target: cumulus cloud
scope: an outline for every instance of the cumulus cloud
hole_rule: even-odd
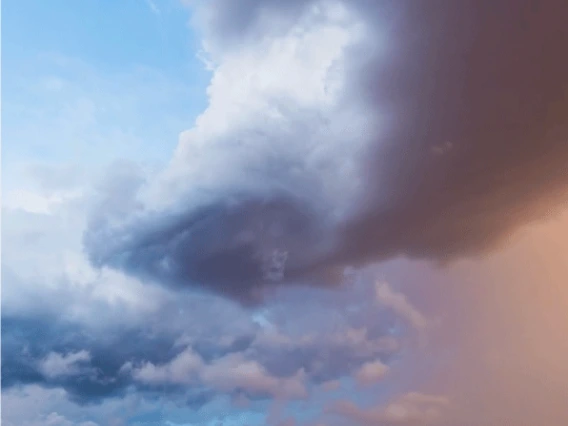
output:
[[[211,0],[195,16],[204,35],[203,47],[212,73],[208,107],[190,130],[181,133],[178,147],[168,167],[156,176],[126,162],[114,164],[91,200],[67,194],[23,198],[7,207],[14,226],[6,227],[13,250],[3,261],[3,281],[11,281],[3,313],[2,381],[9,393],[21,385],[38,384],[77,402],[109,401],[133,391],[152,397],[178,397],[192,408],[221,404],[218,400],[265,402],[267,398],[302,399],[314,388],[328,389],[328,397],[344,396],[352,382],[367,385],[390,380],[394,358],[405,353],[404,341],[391,326],[401,319],[417,330],[425,328],[429,320],[407,298],[384,283],[363,282],[366,293],[354,282],[352,298],[339,290],[332,295],[313,288],[298,288],[292,297],[288,283],[330,286],[350,279],[343,269],[400,255],[439,261],[488,250],[511,235],[517,228],[554,210],[565,197],[568,158],[566,102],[565,2],[554,0],[540,4],[523,0],[498,2],[387,1],[246,0],[237,10],[229,0]],[[445,397],[408,393],[378,408],[366,408],[364,403],[339,402],[331,411],[354,423],[408,424],[437,421],[449,405]],[[91,265],[77,253],[76,235],[84,224],[67,221],[70,215],[53,216],[69,203],[95,204],[82,240]],[[146,281],[227,296],[249,306],[264,301],[266,310],[248,311],[211,295],[145,286]],[[29,422],[66,421],[55,408]],[[87,362],[87,375],[76,375]]]
[[[188,348],[164,365],[157,365],[147,362],[139,367],[133,367],[130,363],[123,366],[122,371],[129,373],[138,381],[155,384],[177,384],[192,385],[201,384],[221,393],[233,394],[239,392],[243,392],[247,395],[258,397],[287,398],[303,398],[307,396],[307,392],[304,381],[305,375],[302,369],[289,377],[276,377],[271,375],[262,364],[255,360],[245,358],[243,353],[228,354],[209,363],[205,363],[201,357]]]
[[[113,216],[108,218],[103,205],[95,214],[96,218],[85,236],[85,244],[94,264],[120,267],[143,277],[183,286],[190,284],[230,295],[244,302],[258,300],[264,287],[280,280],[291,270],[308,263],[320,252],[327,251],[326,230],[348,206],[358,184],[354,170],[365,124],[365,115],[341,102],[344,70],[342,64],[347,48],[360,37],[360,29],[346,9],[322,7],[309,12],[292,28],[275,38],[266,38],[242,51],[224,54],[216,65],[209,90],[210,106],[197,120],[194,128],[182,134],[178,148],[170,165],[159,178],[142,188],[139,197],[146,207],[135,217],[126,215],[127,224],[116,224]]]
[[[161,300],[150,316],[142,307],[137,321],[120,321],[98,324],[96,317],[91,322],[64,313],[73,306],[62,306],[58,317],[53,309],[32,315],[27,310],[3,315],[2,378],[4,388],[9,390],[23,385],[32,384],[63,389],[69,399],[79,404],[98,403],[136,391],[139,395],[185,398],[185,404],[192,407],[201,407],[220,397],[264,401],[274,398],[301,400],[307,397],[313,389],[341,390],[340,380],[351,377],[367,384],[377,381],[392,360],[407,349],[404,336],[391,336],[388,331],[390,324],[397,321],[398,315],[386,310],[372,298],[373,290],[366,282],[332,293],[322,289],[297,289],[290,300],[283,296],[254,314],[223,298],[207,295],[187,294]],[[98,305],[96,313],[112,312],[107,305]]]
[[[181,287],[192,286],[228,295],[244,303],[259,303],[266,290],[281,282],[333,283],[342,280],[340,269],[400,255],[443,261],[493,248],[524,223],[545,216],[565,199],[568,125],[565,116],[568,64],[564,54],[567,6],[562,2],[505,1],[498,4],[430,2],[421,6],[409,1],[248,1],[236,8],[220,0],[198,6],[196,21],[203,32],[205,53],[210,57],[213,76],[208,91],[210,103],[193,128],[183,133],[169,168],[137,192],[138,206],[123,214],[118,222],[99,214],[85,235],[85,245],[94,264],[116,267],[147,279]]]
[[[268,396],[278,398],[293,399],[305,397],[309,385],[320,384],[329,391],[340,388],[339,378],[352,376],[363,385],[369,385],[380,381],[387,371],[390,360],[405,349],[403,340],[389,335],[386,328],[393,318],[372,300],[366,300],[356,289],[368,289],[366,285],[353,288],[348,306],[340,306],[339,301],[346,302],[341,294],[335,294],[337,300],[333,303],[317,304],[310,297],[312,308],[308,310],[292,301],[281,301],[275,306],[267,305],[261,325],[249,317],[250,323],[255,325],[252,337],[240,340],[218,331],[218,338],[212,339],[197,335],[186,335],[174,343],[179,353],[162,363],[150,362],[126,363],[121,369],[123,373],[132,376],[137,382],[156,385],[160,384],[203,386],[224,394],[231,394],[236,397],[239,391],[252,398]],[[376,322],[376,326],[357,327],[357,321]],[[288,314],[280,320],[278,309],[282,309]],[[357,301],[361,309],[353,310],[353,301]],[[362,312],[366,320],[359,318]]]
[[[91,359],[89,352],[85,350],[64,354],[62,354],[51,352],[41,361],[40,370],[45,376],[52,378],[62,376],[75,375],[83,373],[85,369],[81,368],[81,364],[88,363]]]
[[[375,360],[377,361],[368,362],[362,365],[358,370],[355,375],[356,380],[363,385],[371,385],[376,383],[380,381],[385,375],[388,371],[388,367],[383,363],[379,360]]]
[[[156,366],[150,362],[146,362],[140,367],[131,373],[138,380],[149,383],[165,383],[188,384],[192,383],[195,379],[195,372],[204,364],[199,355],[190,350],[186,350],[177,356],[166,365]],[[120,370],[126,372],[132,369],[131,363],[126,363]]]
[[[270,375],[262,365],[255,361],[247,360],[240,354],[232,354],[217,361],[203,370],[202,375],[202,380],[206,383],[221,391],[228,392],[236,390],[240,390],[253,395],[268,395],[278,398],[305,398],[307,393],[304,381],[305,373],[301,370],[289,378],[277,378]]]

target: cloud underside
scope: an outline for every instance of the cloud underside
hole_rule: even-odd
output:
[[[86,247],[94,263],[116,267],[157,281],[205,288],[245,302],[259,301],[264,290],[279,282],[333,283],[342,278],[337,272],[348,265],[360,265],[400,255],[442,261],[490,250],[525,223],[546,216],[566,200],[568,152],[568,59],[564,53],[568,40],[567,5],[560,1],[536,3],[530,1],[474,2],[366,2],[248,2],[234,20],[224,1],[220,0],[205,8],[205,38],[214,64],[209,107],[182,139],[171,165],[161,178],[147,184],[148,193],[183,187],[169,204],[154,208],[146,197],[141,211],[126,212],[121,221],[95,220],[85,236]],[[303,83],[310,71],[320,79]],[[262,72],[279,72],[262,82]],[[327,35],[333,46],[317,38],[319,34]],[[266,37],[259,42],[255,36],[263,31]]]

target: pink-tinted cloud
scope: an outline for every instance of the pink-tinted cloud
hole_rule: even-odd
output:
[[[379,360],[378,360],[365,363],[359,368],[355,374],[355,377],[359,384],[366,386],[378,383],[380,381],[381,381],[388,372],[388,366],[387,366]]]
[[[398,397],[389,402],[386,406],[381,407],[361,408],[354,403],[349,401],[341,400],[336,402],[329,408],[329,412],[336,414],[344,418],[352,424],[364,426],[385,425],[422,425],[433,424],[439,421],[442,417],[444,411],[450,404],[449,399],[443,396],[422,394],[422,393],[411,392]]]

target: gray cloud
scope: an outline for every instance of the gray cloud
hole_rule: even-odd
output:
[[[448,409],[450,402],[445,396],[439,395],[431,395],[414,392],[410,392],[396,398],[383,407],[371,407],[367,409],[360,408],[352,402],[344,401],[338,401],[328,408],[328,411],[345,418],[353,424],[365,426],[378,425],[424,425],[439,424],[439,420]]]
[[[165,302],[150,320],[136,324],[114,323],[99,327],[67,320],[64,306],[59,317],[51,311],[33,316],[26,311],[24,316],[4,315],[2,319],[2,382],[5,389],[34,384],[49,388],[63,388],[71,400],[80,404],[96,403],[134,391],[149,398],[165,397],[184,398],[184,404],[196,409],[220,396],[244,396],[259,401],[274,397],[303,398],[313,385],[350,376],[357,373],[364,364],[379,361],[388,365],[405,351],[407,335],[390,335],[389,327],[401,320],[387,308],[365,294],[373,288],[364,282],[349,291],[342,291],[329,298],[307,293],[317,291],[325,297],[325,290],[301,289],[295,292],[302,302],[284,297],[256,314],[265,318],[255,323],[249,311],[218,297],[206,296],[192,296],[173,302]]]
[[[149,336],[143,330],[113,330],[111,335],[101,336],[75,324],[70,324],[52,317],[21,318],[11,317],[2,317],[2,358],[3,362],[2,375],[2,382],[5,389],[20,384],[41,384],[47,387],[63,387],[73,401],[80,403],[91,403],[106,398],[123,394],[130,383],[129,379],[120,375],[119,371],[125,359],[136,359],[142,356],[150,359],[165,360],[173,353],[171,336]]]
[[[50,352],[40,363],[40,370],[46,377],[53,378],[61,376],[66,376],[84,374],[88,374],[88,371],[85,371],[82,365],[90,362],[91,357],[88,351],[82,350],[81,351],[62,354],[54,352]]]
[[[214,163],[220,176],[234,177],[232,185],[211,185],[201,203],[182,195],[173,209],[155,210],[143,220],[128,218],[122,225],[94,224],[85,235],[85,245],[94,264],[115,266],[147,279],[220,293],[245,303],[258,303],[266,290],[280,283],[333,283],[344,280],[340,270],[349,265],[361,265],[402,255],[441,262],[490,250],[527,222],[545,217],[566,200],[568,184],[568,61],[563,53],[568,49],[567,6],[562,0],[536,4],[531,1],[473,2],[434,1],[418,5],[412,1],[344,2],[348,12],[316,13],[314,1],[252,1],[244,3],[236,15],[220,0],[205,7],[201,24],[221,63],[227,51],[244,52],[256,46],[253,35],[278,22],[266,36],[288,38],[290,26],[331,22],[341,27],[354,20],[364,25],[363,37],[347,45],[343,54],[333,57],[343,79],[338,102],[355,117],[358,110],[365,120],[353,124],[364,140],[358,141],[353,133],[321,125],[346,120],[337,110],[315,103],[307,111],[321,109],[322,120],[313,120],[312,127],[288,109],[278,111],[288,118],[286,130],[271,118],[246,118],[249,131],[242,133],[243,123],[234,126],[236,143],[210,143],[211,154],[224,147],[223,159],[234,153],[234,161]],[[318,151],[337,158],[328,170],[300,161]],[[178,150],[199,150],[196,158],[207,160],[207,146],[193,139]],[[349,166],[349,172],[334,180],[334,169],[339,174],[340,155]],[[270,92],[265,109],[282,101]],[[184,158],[180,153],[173,163],[183,169]],[[212,97],[212,111],[224,103]],[[232,137],[230,121],[222,140]],[[242,152],[247,143],[253,143],[245,156]],[[338,186],[341,181],[353,183],[351,187]],[[210,112],[200,122],[215,118]],[[187,164],[194,174],[197,163]],[[332,193],[325,193],[326,182]]]
[[[391,57],[379,58],[370,64],[363,82],[369,104],[386,110],[393,116],[388,128],[370,148],[370,161],[365,167],[368,179],[361,210],[343,226],[337,259],[349,262],[365,262],[402,254],[416,257],[443,260],[486,250],[499,243],[525,222],[546,216],[567,198],[568,123],[566,112],[568,105],[568,61],[562,53],[568,46],[568,31],[563,23],[568,11],[566,3],[555,1],[539,4],[530,1],[478,2],[449,2],[439,1],[412,8],[391,28],[394,46]]]
[[[124,269],[144,278],[151,278],[180,287],[189,283],[197,287],[202,286],[230,296],[243,302],[253,302],[261,296],[260,290],[262,285],[280,280],[286,265],[304,265],[312,254],[305,251],[305,247],[315,248],[322,234],[317,222],[317,215],[304,204],[293,199],[283,197],[268,199],[245,197],[237,197],[234,201],[222,201],[182,215],[173,215],[169,218],[161,217],[157,220],[152,217],[140,222],[137,230],[130,229],[124,237],[113,235],[114,241],[110,241],[96,232],[86,235],[86,241],[94,254],[91,259],[95,265],[100,266],[107,264]],[[116,240],[126,241],[112,246]]]

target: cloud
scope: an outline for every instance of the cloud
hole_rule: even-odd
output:
[[[51,352],[41,361],[40,370],[45,376],[52,378],[62,376],[75,375],[85,373],[81,367],[81,363],[88,363],[91,359],[89,352],[82,349],[81,351],[64,354],[62,354]]]
[[[91,421],[76,423],[69,420],[63,416],[62,416],[57,413],[53,412],[48,415],[42,420],[45,423],[40,423],[49,426],[97,426],[97,424]]]
[[[568,158],[565,85],[568,63],[562,54],[566,6],[558,1],[535,6],[527,0],[494,5],[438,2],[418,7],[411,2],[389,2],[248,1],[236,10],[222,0],[205,5],[196,15],[213,68],[208,108],[182,136],[169,168],[138,191],[137,199],[144,207],[124,216],[122,222],[94,221],[85,236],[85,246],[94,264],[115,267],[144,278],[180,287],[194,287],[227,295],[244,303],[258,303],[269,290],[282,283],[332,284],[344,280],[339,272],[348,265],[356,266],[401,255],[443,261],[493,249],[526,222],[546,216],[565,199],[567,187],[565,168]]]
[[[336,380],[331,380],[326,382],[325,382],[321,385],[323,390],[324,389],[327,392],[332,392],[338,390],[341,386],[341,385],[340,381]]]
[[[368,362],[362,365],[358,370],[355,375],[356,380],[362,385],[366,385],[365,386],[374,384],[380,381],[385,375],[388,371],[388,367],[379,360],[376,361]]]
[[[207,425],[206,416],[199,416],[196,411],[197,404],[191,404],[191,391],[188,392],[186,401],[182,393],[181,398],[171,395],[146,395],[133,391],[128,391],[125,395],[108,398],[96,404],[78,405],[69,400],[68,396],[62,388],[47,388],[34,385],[26,385],[2,390],[2,423],[11,426],[45,426],[51,420],[55,425],[88,426],[106,425],[113,426],[138,425],[151,425],[160,422],[170,414],[177,412],[192,424],[203,426]]]
[[[270,375],[262,365],[255,361],[247,360],[240,354],[231,354],[204,368],[201,377],[204,382],[220,391],[228,392],[238,390],[254,395],[269,395],[275,398],[283,398],[290,399],[303,398],[307,397],[307,391],[304,382],[304,372],[300,370],[292,376],[287,378],[277,378]]]
[[[278,256],[282,239],[286,239],[286,232],[292,230],[302,233],[305,241],[314,241],[317,235],[313,214],[302,209],[300,204],[291,199],[284,198],[269,200],[251,198],[238,200],[236,206],[225,202],[220,202],[163,223],[146,220],[139,224],[140,233],[121,237],[130,247],[113,247],[113,241],[109,245],[108,236],[98,232],[87,235],[87,242],[97,255],[90,258],[96,266],[103,266],[108,262],[114,264],[118,259],[119,265],[145,279],[152,278],[179,288],[191,283],[198,287],[213,289],[219,293],[224,293],[244,302],[253,302],[260,297],[261,283],[277,281],[280,270],[286,261],[299,260],[302,253],[301,241],[290,241],[294,246],[287,257]],[[265,235],[263,229],[269,230]]]
[[[440,420],[444,412],[449,405],[449,401],[445,396],[423,394],[414,392],[410,392],[394,399],[383,407],[376,407],[365,409],[359,407],[353,403],[348,401],[342,400],[335,402],[329,409],[330,412],[335,413],[359,425],[421,425],[432,424]]]
[[[165,383],[190,384],[195,381],[195,374],[203,364],[202,359],[190,349],[188,349],[178,355],[166,365],[156,366],[150,362],[147,362],[132,372],[133,377],[143,382],[152,383]],[[130,362],[122,366],[121,370],[126,372],[133,369]]]
[[[565,203],[568,184],[564,170],[568,158],[566,108],[566,74],[568,62],[560,53],[564,48],[567,31],[560,18],[568,13],[568,7],[558,1],[535,7],[531,1],[507,1],[496,4],[435,2],[418,8],[411,2],[396,2],[401,14],[385,30],[390,42],[389,50],[367,63],[357,82],[368,106],[389,116],[369,146],[368,159],[362,168],[365,178],[358,211],[341,226],[338,250],[332,261],[360,264],[400,255],[442,261],[487,251],[505,241],[516,229],[530,221],[546,217]],[[385,4],[393,6],[395,2],[378,2],[368,12],[370,20],[376,20]],[[384,29],[377,24],[378,34]]]
[[[158,16],[161,15],[161,12],[156,3],[152,0],[146,0],[146,3],[148,7],[151,11],[154,14]]]
[[[55,212],[61,204],[70,199],[79,198],[81,194],[73,191],[63,192],[59,192],[48,196],[44,196],[30,191],[22,190],[17,191],[10,191],[6,196],[3,204],[6,208],[17,209],[31,213],[40,214],[49,214]]]
[[[165,356],[171,356],[171,337],[164,336],[146,337],[142,330],[121,329],[120,325],[109,330],[94,330],[81,324],[65,322],[51,315],[44,315],[37,317],[17,318],[4,316],[2,320],[3,324],[3,341],[2,354],[3,364],[2,379],[3,387],[7,389],[18,385],[39,384],[49,387],[60,387],[65,390],[69,398],[78,403],[90,403],[124,393],[129,385],[129,380],[119,374],[119,370],[125,359],[137,359],[143,353],[149,358],[157,362]]]
[[[82,415],[77,415],[77,409],[65,397],[65,392],[60,389],[46,389],[33,385],[20,388],[4,389],[2,393],[2,423],[11,426],[19,425],[24,426],[94,426],[103,425],[109,406],[103,407],[98,407],[98,416],[88,407],[80,407]]]
[[[362,282],[349,289],[330,293],[323,289],[300,288],[279,297],[261,311],[251,312],[223,298],[202,294],[145,293],[154,302],[149,306],[132,296],[143,289],[143,285],[135,281],[125,280],[116,272],[103,279],[83,270],[80,262],[75,269],[68,268],[66,282],[51,282],[46,275],[45,284],[54,288],[39,295],[45,308],[39,309],[40,301],[29,300],[37,284],[10,280],[7,284],[11,289],[28,287],[32,291],[9,299],[20,301],[3,312],[2,379],[5,390],[32,383],[64,389],[68,398],[80,404],[97,403],[121,396],[133,390],[142,395],[168,395],[179,399],[190,387],[195,392],[187,397],[187,404],[199,407],[220,396],[236,397],[240,394],[256,401],[274,398],[304,399],[312,387],[355,374],[362,365],[371,362],[387,364],[406,349],[404,338],[389,335],[389,328],[398,315],[388,311],[374,301],[372,287]],[[124,295],[111,285],[119,286]]]
[[[312,262],[318,253],[329,249],[328,230],[342,210],[346,209],[357,182],[353,177],[354,156],[362,142],[359,123],[365,123],[356,110],[341,104],[342,60],[346,50],[359,36],[358,28],[344,8],[334,15],[325,8],[312,13],[281,37],[266,39],[239,54],[226,54],[216,66],[208,91],[210,102],[206,111],[197,118],[195,127],[182,134],[174,157],[165,171],[138,191],[136,200],[142,208],[132,215],[124,214],[121,223],[104,215],[105,208],[101,205],[85,235],[85,247],[94,264],[121,268],[139,276],[177,286],[191,286],[226,294],[245,303],[258,302],[265,288],[273,287],[292,270]]]
[[[566,352],[549,350],[551,341],[562,342],[563,297],[538,300],[563,286],[506,292],[498,278],[476,277],[481,283],[472,290],[438,285],[412,261],[401,261],[399,274],[422,285],[413,288],[421,297],[400,293],[381,281],[354,278],[343,269],[400,255],[438,261],[489,250],[519,227],[557,205],[556,196],[565,190],[565,64],[555,50],[565,31],[562,2],[537,5],[521,18],[525,0],[497,4],[432,2],[418,6],[409,1],[282,2],[249,0],[237,11],[224,1],[212,0],[200,17],[213,74],[208,108],[189,131],[182,133],[172,161],[158,176],[125,162],[113,164],[101,185],[73,200],[63,197],[52,203],[54,193],[67,191],[60,175],[36,194],[41,208],[28,203],[7,208],[6,242],[10,252],[3,257],[2,365],[3,399],[16,407],[19,390],[30,393],[24,413],[38,401],[49,401],[24,419],[31,425],[76,420],[112,425],[111,420],[142,424],[141,418],[122,416],[120,409],[131,407],[172,424],[246,424],[263,424],[266,407],[275,399],[293,400],[281,420],[299,412],[296,424],[337,397],[330,414],[343,416],[347,424],[408,424],[439,421],[456,401],[461,404],[455,423],[493,424],[507,412],[525,420],[561,414]],[[435,297],[448,302],[450,315],[463,300],[477,304],[433,338],[434,345],[409,352],[405,330],[396,327],[401,320],[420,330],[429,322],[412,300],[428,306]],[[474,392],[461,382],[451,387],[452,405],[445,397],[419,393],[395,394],[395,379],[413,386],[432,377],[441,364],[452,366],[448,374],[482,389]],[[512,300],[520,301],[519,316],[532,319],[522,323],[530,338],[507,338],[515,324],[500,308]],[[91,129],[91,103],[78,103],[80,128]],[[234,402],[249,402],[245,415],[224,415]],[[462,319],[473,312],[483,312],[466,320],[487,327],[475,335]],[[77,236],[85,229],[84,211],[93,207],[81,251]],[[319,288],[350,281],[350,286],[330,293]],[[108,418],[93,415],[92,403],[110,412]],[[247,310],[223,298],[227,297],[247,305],[264,304]],[[53,408],[50,398],[67,401]]]
[[[166,362],[160,363],[147,362],[129,363],[122,367],[123,372],[141,383],[195,386],[203,386],[225,394],[244,392],[247,396],[257,398],[271,397],[304,398],[308,386],[320,384],[337,389],[341,378],[352,375],[362,384],[367,385],[381,380],[388,369],[388,363],[406,348],[403,341],[389,335],[386,329],[391,319],[372,299],[368,300],[354,288],[349,297],[357,301],[360,306],[359,312],[352,310],[353,303],[342,307],[339,301],[346,302],[341,294],[335,294],[335,302],[319,306],[313,299],[304,296],[304,300],[310,300],[311,308],[307,310],[293,301],[279,302],[277,306],[267,305],[262,325],[258,325],[252,317],[248,320],[256,326],[252,338],[234,339],[219,331],[216,339],[212,339],[187,335],[177,340],[175,346],[180,348],[179,352]],[[366,304],[369,310],[364,321],[368,323],[376,322],[378,326],[357,327],[353,324],[362,320],[357,316],[366,310]],[[281,320],[279,314],[280,309],[287,313]],[[310,324],[310,329],[306,331],[306,324]]]

